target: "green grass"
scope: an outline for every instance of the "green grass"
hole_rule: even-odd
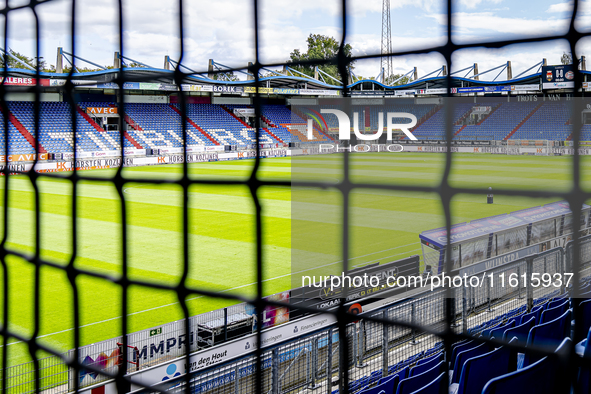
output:
[[[337,268],[341,254],[342,197],[335,189],[264,187],[258,192],[263,211],[264,293],[270,294],[291,288],[290,273],[324,265]],[[254,295],[256,278],[255,255],[254,206],[248,189],[243,186],[212,186],[192,185],[189,191],[189,259],[188,286],[247,295]],[[123,174],[131,181],[125,186],[128,238],[128,274],[131,278],[156,283],[177,284],[182,274],[182,189],[176,185],[157,186],[140,183],[145,178],[179,179],[183,170],[180,165],[127,168]],[[387,262],[419,252],[418,233],[444,225],[440,198],[436,193],[392,192],[375,189],[355,189],[350,196],[350,265],[357,266],[376,261]],[[115,186],[108,180],[116,173],[110,169],[84,173],[98,178],[96,182],[83,181],[77,187],[77,267],[118,277],[122,274],[121,205]],[[548,157],[457,154],[454,158],[450,182],[455,186],[474,188],[517,188],[531,190],[570,190],[572,157]],[[438,186],[445,162],[444,154],[387,154],[358,154],[351,160],[351,175],[354,182]],[[43,177],[37,182],[40,191],[41,257],[63,266],[67,265],[72,255],[72,183]],[[64,270],[45,266],[40,270],[39,341],[61,352],[73,347],[73,290]],[[76,280],[80,306],[81,342],[87,344],[121,335],[121,288],[109,281],[81,275]],[[9,328],[28,338],[34,331],[34,266],[20,258],[10,255],[5,259],[8,277],[1,279],[9,285]],[[333,183],[342,178],[342,157],[338,155],[264,159],[258,175],[266,180],[319,180]],[[32,254],[35,249],[35,207],[33,187],[27,178],[10,177],[8,249]],[[176,293],[135,286],[129,289],[129,331],[137,331],[182,318]],[[557,200],[495,196],[495,205],[486,205],[486,195],[456,195],[452,201],[453,223],[504,213]],[[190,164],[190,177],[194,179],[248,179],[253,161]],[[192,315],[230,305],[226,300],[191,296],[187,304]],[[10,365],[31,361],[27,347],[20,342],[8,346]],[[591,187],[591,172],[583,159],[583,186]],[[2,189],[0,203],[5,203]]]

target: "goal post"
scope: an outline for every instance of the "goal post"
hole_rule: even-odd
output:
[[[552,154],[553,141],[545,140],[507,140],[506,143],[506,155],[525,155],[548,156]]]

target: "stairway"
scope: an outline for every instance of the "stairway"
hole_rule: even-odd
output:
[[[104,129],[95,122],[83,109],[76,105],[77,112],[93,127],[100,133],[104,133],[99,135],[106,140],[105,141],[112,144],[112,142],[108,139],[104,137],[106,133]],[[95,135],[91,132],[87,132],[88,136],[103,150],[117,149],[117,144],[113,144],[112,148],[108,147],[99,137]]]
[[[492,115],[502,104],[499,104],[492,108],[491,112],[480,120],[476,125],[480,125]]]
[[[105,132],[105,130],[101,127],[84,111],[78,106],[76,106],[76,108],[79,114],[99,132]]]
[[[454,137],[458,135],[466,126],[467,125],[462,125],[462,126],[454,135]]]
[[[473,107],[472,107],[466,111],[454,124],[454,125],[458,125],[462,124],[463,121],[472,113]]]
[[[210,141],[216,145],[220,145],[220,143],[216,140],[208,133],[199,126],[192,120],[187,116],[186,118],[188,123],[190,124]],[[169,104],[170,108],[171,108],[180,115],[181,115],[181,111],[175,106],[171,104]]]
[[[36,142],[35,137],[26,129],[18,119],[14,116],[9,109],[7,115],[9,120],[13,125],[30,144],[34,149]],[[38,151],[40,153],[47,153],[47,151],[40,143]],[[2,107],[0,107],[0,111],[2,111]]]
[[[523,119],[521,121],[503,140],[507,141],[527,120],[544,104],[540,103]]]
[[[284,141],[277,136],[267,128],[261,128],[265,131],[272,137],[279,142],[279,143],[284,144]]]
[[[220,105],[220,107],[230,114],[233,117],[237,120],[243,125],[247,128],[253,128],[250,126],[234,114],[230,109],[223,105]]]
[[[130,125],[134,130],[139,131],[143,131],[143,129],[131,118],[127,115],[125,115],[124,119],[126,123]],[[143,147],[126,131],[124,131],[124,137],[137,149],[143,149]]]

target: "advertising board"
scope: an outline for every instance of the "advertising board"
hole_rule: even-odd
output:
[[[573,65],[558,65],[554,66],[542,66],[542,88],[545,89],[570,88],[574,88],[574,70]]]

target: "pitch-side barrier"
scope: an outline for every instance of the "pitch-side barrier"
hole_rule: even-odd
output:
[[[429,351],[439,342],[439,337],[394,324],[398,322],[412,323],[440,331],[445,326],[443,305],[447,290],[441,288],[432,289],[427,285],[415,295],[360,315],[359,322],[348,325],[347,332],[351,346],[346,365],[340,365],[337,324],[327,315],[315,315],[306,319],[319,319],[327,323],[317,326],[305,319],[280,326],[264,332],[263,350],[263,392],[282,393],[304,388],[322,387],[322,392],[331,393],[333,378],[340,375],[344,368],[349,368],[351,381],[378,372],[387,373],[390,367]],[[478,333],[488,324],[501,316],[518,315],[530,310],[539,300],[564,294],[573,283],[555,281],[550,285],[541,282],[537,283],[530,278],[566,278],[573,247],[569,244],[564,248],[560,247],[503,265],[466,275],[461,285],[451,285],[455,300],[452,326],[457,332]],[[199,393],[213,389],[240,392],[254,392],[255,345],[250,338],[243,338],[217,347],[192,354],[189,366],[182,357],[167,364],[128,374],[132,382],[145,385],[164,384],[164,388],[172,390],[182,388],[185,373],[191,373],[191,392]],[[591,236],[581,240],[581,270],[582,274],[591,272]],[[393,323],[385,325],[363,318],[368,316],[386,318]],[[113,383],[106,383],[105,393],[113,392]],[[143,393],[154,391],[133,386]],[[267,338],[281,338],[273,341],[266,342]]]

